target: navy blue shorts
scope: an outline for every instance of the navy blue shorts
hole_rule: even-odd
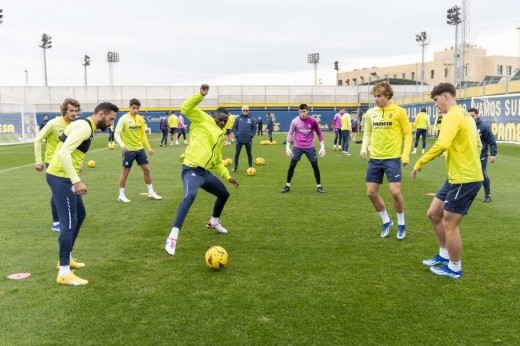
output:
[[[140,149],[142,150],[124,152],[123,155],[123,167],[127,168],[131,168],[134,160],[136,161],[138,165],[148,164],[148,161],[146,153],[144,149]]]
[[[293,160],[299,161],[302,155],[305,154],[310,162],[316,162],[317,160],[317,155],[316,150],[314,147],[310,148],[304,148],[294,147],[293,150],[293,154],[291,158]]]
[[[230,135],[231,133],[231,129],[226,129],[225,135]]]
[[[444,210],[462,215],[466,215],[474,199],[478,193],[481,187],[483,182],[476,182],[460,184],[450,184],[447,180],[437,193],[436,197],[444,202]]]
[[[366,174],[366,182],[382,184],[385,171],[389,183],[401,182],[402,175],[401,164],[401,158],[396,158],[394,159],[369,159],[368,166]]]

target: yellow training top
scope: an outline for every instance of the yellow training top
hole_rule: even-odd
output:
[[[412,142],[411,127],[405,110],[391,102],[387,107],[375,107],[368,110],[364,117],[364,133],[361,152],[367,152],[367,148],[370,148],[370,158],[375,159],[388,159],[401,158],[402,163],[408,163]]]
[[[416,116],[415,123],[414,121],[414,126],[415,130],[420,129],[427,129],[429,125],[429,121],[428,116],[425,112],[419,112]]]
[[[226,130],[231,130],[234,124],[235,118],[235,116],[231,114],[229,114],[228,120],[225,127]]]
[[[51,160],[56,148],[60,141],[59,139],[64,130],[70,123],[66,121],[63,116],[59,116],[49,121],[42,129],[38,134],[34,142],[35,158],[35,163],[37,164],[45,162],[49,163]],[[43,139],[46,139],[45,159],[42,162],[41,151],[42,143]]]
[[[128,147],[129,151],[137,151],[145,148],[151,151],[151,147],[148,141],[146,133],[146,124],[143,117],[137,113],[134,117],[129,112],[120,118],[116,126],[114,136],[116,140],[121,147],[125,145]]]
[[[448,174],[448,181],[452,184],[459,184],[483,181],[483,177],[480,159],[480,154],[482,146],[475,122],[467,112],[458,106],[454,105],[443,117],[443,130],[441,131],[437,140],[429,151],[422,155],[413,168],[420,171],[426,163],[441,155],[446,150],[446,157],[445,162]]]
[[[341,130],[344,131],[352,131],[351,124],[351,117],[349,113],[344,113],[341,118]]]
[[[85,153],[78,149],[78,147],[87,141],[92,140],[93,132],[96,132],[96,127],[91,118],[87,118],[85,122],[83,119],[77,119],[68,126],[67,126],[63,132],[67,137],[64,143],[60,141],[58,145],[47,170],[47,173],[56,176],[66,178],[70,178],[72,185],[80,181],[78,173],[83,163]]]
[[[178,117],[174,114],[172,113],[168,118],[168,126],[171,128],[176,128],[178,127],[179,121]]]

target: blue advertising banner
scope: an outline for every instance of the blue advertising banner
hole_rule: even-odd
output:
[[[478,109],[480,117],[483,121],[488,122],[497,141],[508,141],[509,142],[520,143],[520,94],[512,94],[512,95],[492,97],[481,97],[473,98],[472,106]]]

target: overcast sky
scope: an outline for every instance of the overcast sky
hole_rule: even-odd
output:
[[[42,32],[52,36],[52,48],[47,50],[48,86],[84,86],[83,55],[91,56],[91,64],[88,68],[88,85],[109,86],[109,66],[106,60],[108,51],[119,52],[121,61],[113,66],[115,85],[198,85],[205,82],[215,85],[312,85],[314,81],[313,65],[307,63],[307,53],[319,52],[318,77],[323,84],[335,84],[334,61],[338,60],[342,71],[368,67],[421,62],[421,47],[415,42],[415,34],[425,30],[432,43],[425,50],[425,61],[433,60],[433,53],[454,45],[455,27],[446,24],[446,10],[455,5],[463,6],[460,0],[415,1],[409,0],[378,1],[374,0],[155,0],[140,1],[100,0],[78,1],[62,0],[0,0],[4,17],[0,29],[0,86],[20,86],[26,83],[24,70],[28,71],[30,86],[44,86],[43,52],[40,47]],[[520,38],[520,0],[471,0],[469,11],[470,43],[488,50],[489,55],[519,56]]]

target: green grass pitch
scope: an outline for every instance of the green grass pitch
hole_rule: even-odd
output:
[[[520,259],[518,255],[520,146],[500,143],[497,163],[488,165],[492,186],[493,203],[482,203],[482,190],[461,225],[463,241],[463,279],[457,280],[435,276],[420,262],[438,251],[426,212],[433,196],[447,175],[441,158],[427,164],[415,182],[409,176],[417,155],[411,155],[411,164],[403,169],[403,191],[408,232],[406,240],[397,241],[395,226],[388,239],[380,239],[380,220],[366,196],[364,179],[367,162],[359,158],[360,144],[351,144],[351,158],[332,150],[332,134],[326,133],[327,156],[319,161],[325,194],[317,194],[312,169],[305,157],[297,166],[290,193],[281,194],[289,162],[283,145],[284,135],[276,135],[277,145],[259,145],[266,137],[254,139],[253,156],[265,158],[266,166],[256,166],[256,177],[246,176],[247,156],[243,149],[238,172],[231,174],[241,183],[240,190],[227,183],[231,196],[221,218],[229,233],[225,236],[206,229],[205,224],[211,215],[214,197],[201,190],[180,233],[176,256],[168,256],[163,248],[182,193],[179,159],[185,146],[159,147],[159,134],[150,138],[156,154],[150,158],[154,189],[164,200],[152,201],[141,195],[146,189],[140,167],[134,166],[127,183],[126,196],[133,201],[127,205],[117,202],[121,151],[106,149],[106,135],[97,135],[85,160],[96,160],[96,168],[86,169],[80,174],[89,191],[84,200],[88,213],[74,250],[74,257],[88,265],[76,273],[91,282],[86,287],[64,287],[56,284],[57,234],[51,231],[50,192],[43,173],[35,171],[32,144],[0,147],[0,345],[74,344],[89,345],[460,345],[520,344],[518,325],[520,318]],[[212,271],[204,265],[204,253],[212,245],[221,245],[229,254],[229,265],[222,271]],[[391,218],[396,221],[386,182],[380,188]],[[31,272],[27,280],[7,280],[8,273]],[[224,147],[224,157],[234,158],[234,146]]]

